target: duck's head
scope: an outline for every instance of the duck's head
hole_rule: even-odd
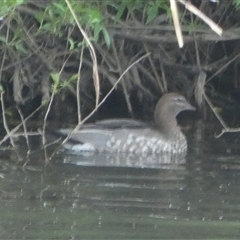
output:
[[[154,114],[154,118],[156,126],[161,129],[168,128],[173,129],[176,125],[177,127],[176,116],[181,112],[187,110],[195,110],[195,107],[194,107],[187,101],[185,97],[178,93],[167,93],[162,96],[156,105]]]

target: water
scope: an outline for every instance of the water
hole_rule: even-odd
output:
[[[127,160],[127,156],[113,158],[113,156],[96,155],[80,157],[61,152],[49,162],[45,161],[43,151],[38,151],[31,155],[30,160],[23,170],[22,166],[24,162],[16,163],[15,154],[11,151],[1,152],[0,180],[1,184],[0,193],[0,239],[240,239],[240,154],[233,150],[233,145],[224,140],[220,142],[214,140],[202,145],[190,141],[190,153],[184,158],[175,159],[164,157],[157,162],[156,158],[146,159],[145,166],[139,159],[135,159],[135,164],[131,164],[133,157]]]

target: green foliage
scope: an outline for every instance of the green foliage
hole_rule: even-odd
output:
[[[71,51],[75,49],[76,47],[76,43],[72,38],[68,38],[69,46],[70,44],[69,50]]]
[[[143,0],[123,0],[121,1],[113,1],[115,2],[109,5],[112,5],[117,11],[117,12],[115,16],[115,22],[118,22],[123,16],[124,12],[132,13],[132,12],[136,11],[141,12],[145,14],[145,16],[141,16],[146,19],[146,24],[148,24],[154,20],[157,17],[160,10],[164,10],[165,12],[169,11],[169,1],[167,0],[147,0],[149,1]]]
[[[40,23],[39,31],[46,31],[59,37],[63,37],[65,26],[70,26],[75,27],[76,23],[73,16],[68,7],[65,1],[57,1],[59,2],[54,2],[45,9],[45,10],[38,13],[35,18]],[[110,46],[110,38],[106,28],[103,23],[104,21],[104,17],[100,11],[100,10],[96,8],[92,1],[71,1],[72,6],[80,24],[85,28],[90,30],[94,36],[90,39],[93,41],[98,41],[100,36],[104,36],[103,37],[107,46]],[[70,44],[70,50],[77,46],[72,40],[69,40]]]
[[[240,8],[240,0],[234,0],[233,3],[233,4],[236,8],[238,11]]]
[[[20,28],[17,28],[14,32],[12,37],[10,39],[10,36],[5,34],[0,36],[0,42],[4,44],[5,48],[10,49],[14,48],[16,50],[26,55],[27,51],[25,48],[21,39],[22,37],[22,31],[24,31]],[[12,18],[16,17],[15,16],[14,13],[14,9],[18,6],[22,4],[26,3],[26,0],[3,0],[2,2],[1,0],[0,15],[0,20],[3,21],[9,16]]]
[[[20,5],[26,2],[26,0],[3,0],[1,1],[0,14],[0,18],[4,17],[7,14],[11,11],[16,7],[19,5]]]
[[[64,88],[68,86],[73,82],[75,82],[78,78],[78,74],[73,74],[69,79],[64,81],[60,86],[62,87],[60,88]]]
[[[167,12],[169,8],[169,3],[167,1],[163,0],[158,0],[154,1],[148,1],[149,6],[147,6],[147,22],[145,23],[149,24],[151,22],[158,16],[159,10],[161,10],[161,9],[166,11]]]
[[[154,20],[156,17],[158,13],[158,8],[154,5],[150,6],[149,6],[147,10],[147,24]]]
[[[27,50],[24,46],[22,39],[22,34],[23,30],[19,28],[18,27],[15,31],[13,36],[11,40],[8,39],[7,36],[4,35],[0,36],[0,42],[2,42],[4,44],[5,48],[10,49],[14,49],[25,55],[29,52]]]
[[[87,32],[91,41],[96,42],[102,39],[108,48],[111,44],[111,39],[105,24],[110,20],[105,14],[109,8],[115,9],[114,21],[117,22],[125,15],[130,16],[131,13],[135,13],[143,19],[146,24],[151,23],[158,15],[160,10],[168,11],[169,7],[169,1],[167,0],[111,0],[69,0],[69,1],[80,24]],[[37,13],[34,17],[39,24],[36,36],[39,36],[46,33],[50,33],[57,37],[61,38],[66,35],[66,29],[70,30],[76,27],[76,23],[73,15],[67,5],[66,0],[52,1],[45,9],[38,9]],[[0,36],[0,42],[7,44],[9,46],[13,47],[22,53],[27,55],[27,51],[22,41],[23,31],[20,26],[14,33],[14,37],[9,44],[4,36]],[[26,4],[28,0],[2,0],[0,12],[2,17],[14,10],[15,7],[21,4]],[[73,51],[81,47],[83,43],[75,42],[77,41],[70,36],[67,40],[69,44],[69,50]]]
[[[54,94],[58,93],[60,84],[60,80],[59,76],[60,77],[59,73],[55,72],[52,72],[50,75],[52,79],[53,83],[52,86],[52,90],[53,94]]]
[[[68,86],[73,82],[75,82],[78,78],[78,74],[73,74],[68,80],[60,81],[60,73],[56,72],[52,72],[50,75],[53,82],[52,86],[52,90],[53,94],[56,94],[57,93],[61,90]]]
[[[67,25],[71,25],[75,26],[75,24],[74,19],[67,6],[65,2],[66,1],[60,1],[58,2],[54,2],[50,5],[43,11],[39,11],[37,15],[35,17],[37,21],[38,21],[40,25],[39,29],[39,33],[42,32],[49,32],[54,35],[58,37],[62,37],[63,35],[63,27]]]

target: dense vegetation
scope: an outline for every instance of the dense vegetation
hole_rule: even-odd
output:
[[[234,104],[240,100],[239,79],[239,39],[240,34],[239,9],[240,1],[191,1],[198,9],[224,29],[223,35],[219,36],[209,28],[206,24],[190,11],[186,10],[183,4],[178,3],[182,31],[185,45],[180,49],[177,43],[170,5],[168,0],[153,0],[149,1],[141,0],[76,0],[46,1],[7,0],[3,2],[0,13],[1,21],[0,43],[1,49],[1,97],[3,118],[14,119],[19,116],[24,117],[38,109],[46,121],[49,117],[63,121],[68,121],[72,119],[80,121],[96,108],[114,86],[114,90],[106,104],[118,109],[114,116],[124,115],[124,109],[133,116],[137,113],[132,109],[139,105],[146,113],[163,92],[178,90],[189,97],[194,96],[198,103],[202,104],[202,92],[204,88],[213,102],[222,108],[230,104]]]

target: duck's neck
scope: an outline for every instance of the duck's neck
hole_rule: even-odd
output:
[[[182,133],[177,123],[176,116],[172,114],[167,113],[163,112],[165,111],[155,112],[154,118],[157,129],[163,134],[166,139],[171,140],[176,140]]]

